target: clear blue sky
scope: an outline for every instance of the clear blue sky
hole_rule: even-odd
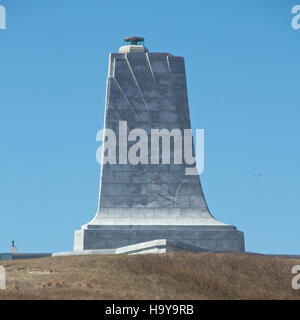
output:
[[[235,225],[245,233],[246,250],[265,253],[300,253],[300,147],[300,83],[299,79],[300,61],[300,31],[291,29],[292,7],[300,1],[270,0],[133,1],[67,0],[0,0],[7,10],[7,30],[0,30],[0,143],[1,147],[0,168],[0,252],[7,252],[12,239],[22,253],[72,250],[74,230],[91,220],[97,209],[100,166],[96,161],[96,132],[103,127],[108,56],[110,52],[117,52],[123,38],[132,35],[143,36],[150,51],[166,52],[185,57],[192,127],[205,129],[205,169],[201,177],[205,195],[212,214],[221,221]],[[264,172],[262,177],[253,177],[255,172]]]

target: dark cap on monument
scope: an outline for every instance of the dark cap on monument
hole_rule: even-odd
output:
[[[144,38],[136,36],[133,36],[125,38],[124,39],[125,42],[129,42],[132,45],[137,45],[144,41]]]
[[[148,52],[148,49],[144,47],[144,38],[137,36],[129,36],[131,37],[124,38],[124,42],[125,42],[121,48],[120,46],[119,53],[141,53]]]

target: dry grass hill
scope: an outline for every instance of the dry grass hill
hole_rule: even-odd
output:
[[[169,253],[160,255],[150,254],[152,255],[80,256],[59,257],[25,260],[1,261],[7,272],[7,290],[0,290],[0,299],[300,299],[300,290],[294,290],[291,286],[292,275],[291,270],[295,264],[300,264],[300,260],[247,254],[179,253]]]

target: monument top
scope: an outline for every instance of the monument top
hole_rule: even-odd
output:
[[[145,46],[144,48],[144,38],[136,36],[132,36],[130,37],[124,38],[125,43],[126,44],[119,48],[119,53],[124,53],[137,52],[135,53],[142,52],[148,52],[148,50]]]
[[[132,36],[130,37],[124,38],[124,41],[129,44],[132,45],[144,45],[144,38],[136,36]]]

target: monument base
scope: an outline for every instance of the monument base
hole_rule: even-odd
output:
[[[216,226],[208,226],[170,225],[144,225],[87,225],[85,229],[75,231],[74,251],[90,250],[97,249],[113,249],[145,242],[152,241],[158,239],[165,239],[168,241],[175,241],[201,249],[214,252],[244,252],[244,235],[242,231],[237,230],[235,226],[228,225]]]

